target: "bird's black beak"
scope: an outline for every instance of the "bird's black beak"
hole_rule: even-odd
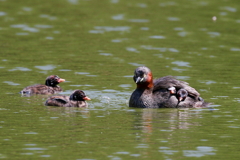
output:
[[[137,83],[142,82],[144,78],[138,77],[137,78],[135,82]]]

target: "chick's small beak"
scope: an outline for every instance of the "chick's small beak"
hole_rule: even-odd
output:
[[[171,87],[167,89],[169,90],[171,94],[175,94],[176,92],[176,91],[175,87]]]
[[[179,102],[183,101],[183,98],[181,97],[179,97]]]
[[[85,100],[92,100],[90,98],[86,96],[87,97],[82,98]]]
[[[64,82],[66,80],[64,79],[60,79],[62,78],[58,79],[58,83]]]

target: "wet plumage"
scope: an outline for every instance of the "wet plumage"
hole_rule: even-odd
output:
[[[201,98],[199,93],[193,88],[189,86],[187,82],[181,81],[178,80],[170,76],[168,76],[160,78],[153,80],[153,77],[150,69],[146,67],[139,67],[135,70],[133,78],[137,85],[137,87],[130,97],[129,104],[130,107],[149,108],[175,108],[176,106],[181,107],[187,108],[198,107],[204,107],[208,105],[208,103],[205,103],[203,99]],[[188,94],[185,98],[185,100],[184,100],[179,103],[179,99],[176,94],[172,94],[172,89],[168,89],[175,86],[176,92],[182,89],[186,90]]]
[[[45,104],[47,106],[52,106],[69,107],[78,107],[82,108],[83,107],[87,107],[88,105],[86,101],[86,100],[90,100],[92,99],[88,98],[82,90],[76,90],[69,96],[61,95],[57,95],[49,97],[46,101]]]
[[[62,91],[61,87],[58,86],[58,84],[65,81],[66,80],[62,79],[56,75],[52,75],[48,77],[47,76],[45,83],[45,85],[39,84],[34,85],[26,87],[21,91],[19,92],[24,95],[25,94],[29,95],[34,94],[41,94],[45,95],[50,94],[54,94],[58,93]]]

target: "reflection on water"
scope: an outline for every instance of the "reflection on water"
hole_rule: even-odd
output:
[[[142,140],[139,143],[135,148],[142,149],[153,148],[148,144],[151,144],[153,140],[156,135],[161,135],[160,140],[161,143],[153,142],[156,143],[155,148],[159,148],[159,152],[169,156],[173,156],[181,151],[183,154],[183,156],[190,157],[203,157],[209,155],[215,155],[216,150],[212,147],[206,146],[200,146],[196,147],[196,150],[184,150],[180,151],[178,147],[169,145],[169,144],[177,142],[179,145],[185,144],[184,139],[189,136],[185,134],[184,130],[194,129],[198,126],[202,125],[196,121],[194,122],[188,122],[191,120],[202,118],[201,112],[205,111],[203,110],[196,111],[187,109],[183,110],[166,110],[162,112],[158,110],[152,109],[143,109],[141,114],[138,112],[134,112],[139,119],[135,123],[135,127],[141,129],[143,134],[137,134],[135,137]],[[205,141],[204,139],[200,141]],[[146,150],[142,152],[147,152]],[[183,137],[183,141],[181,140]],[[188,144],[189,146],[192,144]]]

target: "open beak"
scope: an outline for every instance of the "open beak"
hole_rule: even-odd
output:
[[[136,83],[142,82],[144,78],[138,77],[137,76]]]
[[[85,100],[92,100],[90,98],[86,96],[87,97],[82,98]]]
[[[64,82],[66,80],[64,79],[60,79],[62,78],[58,79],[58,83]]]

